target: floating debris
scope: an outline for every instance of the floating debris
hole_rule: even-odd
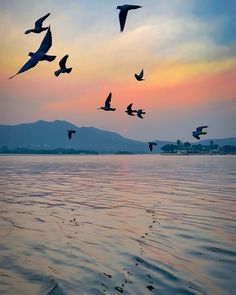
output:
[[[123,288],[119,287],[115,287],[115,288],[118,292],[123,293]]]
[[[143,262],[143,259],[139,257],[135,259],[137,260],[135,261],[137,261],[141,263]]]
[[[43,223],[44,223],[46,222],[42,219],[38,217],[36,217],[35,220],[37,220]]]
[[[145,286],[151,291],[156,288],[152,287],[154,286],[149,285],[150,286]]]

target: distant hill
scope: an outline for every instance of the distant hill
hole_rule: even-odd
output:
[[[34,123],[30,123],[15,125],[0,125],[0,147],[7,146],[10,148],[22,147],[32,149],[45,149],[66,148],[70,148],[84,150],[88,150],[100,152],[107,152],[115,153],[120,151],[124,151],[136,153],[150,153],[147,143],[145,142],[128,139],[116,133],[91,127],[78,127],[68,122],[58,120],[50,122],[40,120]],[[214,143],[221,145],[219,146],[228,145],[236,145],[236,138],[228,138],[224,139],[213,139]],[[175,144],[177,142],[155,140],[158,142],[158,146],[154,148],[154,153],[160,152],[161,147],[169,143]],[[74,129],[77,131],[71,140],[68,139],[67,134],[67,129]],[[203,140],[192,143],[195,144],[209,144],[210,140]]]
[[[82,127],[80,128],[68,122],[58,120],[51,122],[41,120],[33,123],[14,125],[0,125],[0,146],[17,147],[21,147],[39,149],[66,148],[70,148],[86,150],[93,150],[101,152],[111,152],[126,151],[139,153],[148,152],[147,145],[146,143],[139,141],[131,140],[112,132],[106,131],[91,127]],[[67,129],[73,129],[77,131],[74,135],[71,140],[68,139],[67,134]]]

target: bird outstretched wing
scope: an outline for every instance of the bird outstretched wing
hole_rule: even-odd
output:
[[[150,150],[151,151],[153,151],[153,146],[155,145],[156,147],[157,143],[155,142],[148,142]]]
[[[9,78],[10,79],[11,79],[16,76],[16,75],[24,72],[30,69],[31,68],[33,68],[38,62],[38,60],[33,57],[31,57],[21,68],[16,74]]]
[[[126,9],[121,9],[119,14],[120,30],[122,32],[123,32],[125,25],[128,12],[128,10]]]
[[[143,119],[143,118],[142,114],[138,112],[137,115],[139,118]]]
[[[192,134],[194,138],[198,139],[199,141],[200,139],[199,135],[193,132]]]
[[[75,134],[76,132],[76,130],[67,130],[69,140],[70,139],[72,138],[72,134]]]
[[[142,80],[144,72],[144,71],[143,68],[139,75],[139,76]]]
[[[132,112],[132,107],[133,103],[129,104],[131,105],[128,105],[127,110],[128,112]]]
[[[128,5],[129,7],[129,9],[137,9],[143,7],[139,5]]]
[[[110,104],[112,96],[112,93],[110,92],[105,102],[105,107],[110,108]]]
[[[36,53],[40,52],[47,53],[47,52],[50,48],[52,45],[52,36],[50,28],[50,25],[45,36],[41,43],[40,47],[39,48]]]
[[[153,147],[152,143],[149,142],[148,145],[149,143],[149,147],[150,151],[153,151]]]
[[[35,27],[40,27],[41,29],[44,20],[51,14],[49,13],[44,16],[38,19],[35,23]]]
[[[201,132],[203,130],[201,129],[208,128],[208,126],[199,126],[201,127],[197,127],[196,130],[196,131]]]
[[[59,64],[60,68],[66,68],[66,62],[69,55],[66,55],[60,60]]]

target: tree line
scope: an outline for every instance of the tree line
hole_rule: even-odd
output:
[[[225,145],[221,147],[217,144],[216,145],[212,139],[209,144],[210,145],[196,144],[192,144],[188,142],[182,142],[182,141],[178,139],[175,144],[167,144],[162,147],[161,150],[166,153],[183,153],[210,154],[235,154],[236,152],[236,146],[230,145]]]

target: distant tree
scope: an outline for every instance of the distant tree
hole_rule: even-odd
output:
[[[224,147],[223,145],[223,151],[226,153],[236,153],[236,146],[229,145],[225,145]]]
[[[160,149],[163,151],[168,153],[172,153],[176,152],[177,146],[173,144],[168,144],[164,146]]]
[[[176,142],[177,146],[181,144],[182,144],[182,142],[179,138]]]
[[[187,152],[190,148],[191,146],[191,144],[189,142],[185,142],[184,145],[186,149]]]
[[[192,145],[191,150],[194,151],[199,151],[199,152],[203,150],[203,145],[201,144],[195,144],[197,145]]]
[[[7,153],[9,150],[8,146],[5,146],[5,145],[1,147],[0,152]]]
[[[177,149],[180,149],[180,147],[182,144],[181,140],[179,139],[176,141]]]
[[[216,150],[220,147],[219,146],[218,144],[214,144],[214,142],[215,141],[211,140],[208,146],[205,146],[205,149],[209,151],[212,150]]]

